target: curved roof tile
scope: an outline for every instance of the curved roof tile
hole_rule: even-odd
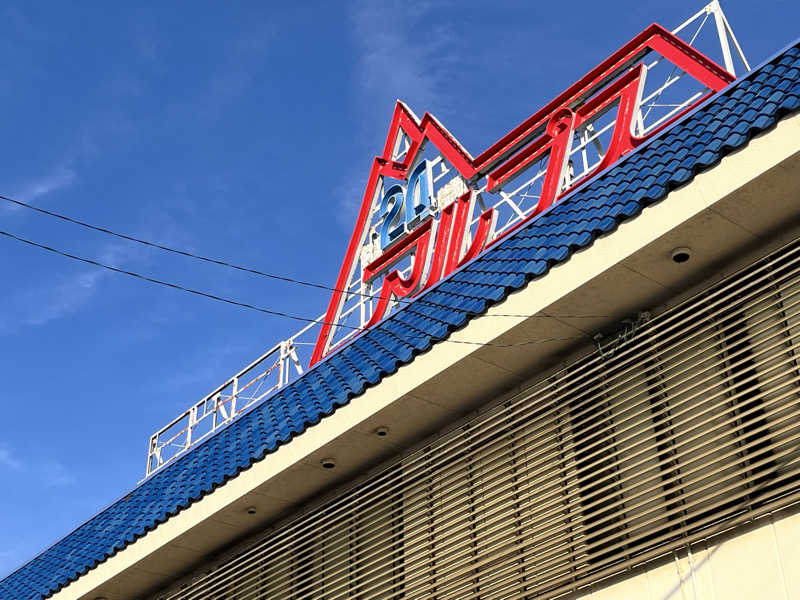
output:
[[[623,159],[439,284],[420,301],[412,302],[326,359],[293,383],[159,472],[0,582],[0,597],[30,600],[46,598],[208,493],[340,407],[460,327],[536,277],[542,276],[555,264],[569,259],[571,253],[592,243],[597,236],[611,231],[622,221],[632,217],[748,141],[752,137],[800,107],[800,50],[797,42],[740,80],[736,81],[652,140]]]

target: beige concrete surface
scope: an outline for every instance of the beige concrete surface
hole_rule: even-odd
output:
[[[198,557],[211,554],[259,530],[296,507],[388,458],[419,437],[431,434],[499,394],[511,393],[565,356],[587,345],[582,341],[553,341],[510,349],[441,343],[269,456],[55,594],[57,600],[106,596],[111,600],[140,597],[199,564]],[[489,314],[540,315],[534,318],[481,316],[453,335],[452,339],[495,344],[594,333],[645,307],[684,292],[691,283],[719,275],[739,253],[743,257],[752,247],[775,242],[775,233],[799,214],[795,195],[800,179],[800,115],[782,121],[777,127],[752,140],[750,144],[613,232],[490,310]],[[674,266],[668,252],[676,246],[690,245],[696,252],[691,262]],[[371,434],[377,425],[387,425],[398,435],[377,438]],[[320,469],[319,460],[329,455],[338,459],[335,471]],[[786,552],[797,554],[797,548],[785,540]],[[247,506],[257,506],[256,516],[246,515]]]
[[[620,581],[595,585],[591,592],[576,596],[574,600],[800,600],[800,511],[786,516],[774,516],[760,520],[751,530],[731,537],[722,542],[697,544],[692,549],[667,558],[656,566],[639,569]]]

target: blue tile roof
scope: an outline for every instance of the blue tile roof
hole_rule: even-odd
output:
[[[597,236],[611,231],[622,221],[632,217],[732,151],[745,145],[748,139],[800,107],[800,40],[715,96],[666,131],[619,162],[428,292],[424,302],[412,302],[313,368],[301,378],[151,478],[0,582],[0,598],[33,600],[49,596],[210,492],[358,395],[460,327],[536,277],[544,275],[552,265],[569,259],[572,252],[591,244]]]

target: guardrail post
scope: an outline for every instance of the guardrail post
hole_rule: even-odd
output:
[[[195,405],[191,407],[189,414],[189,422],[187,427],[187,431],[185,443],[185,449],[189,448],[191,444],[193,429],[197,421],[197,406]]]
[[[232,380],[232,387],[231,406],[230,413],[228,417],[229,419],[233,419],[236,414],[236,406],[238,394],[238,383],[239,379],[236,375]]]
[[[288,342],[282,341],[280,343],[278,372],[278,385],[277,389],[281,389],[286,383],[287,376],[286,369],[286,364],[287,346]]]
[[[153,434],[150,439],[148,450],[146,470],[146,476],[150,474],[153,470],[153,464],[152,466],[153,457],[156,456],[156,452],[158,440],[158,434]]]

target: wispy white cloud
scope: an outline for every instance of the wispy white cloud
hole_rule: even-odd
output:
[[[0,448],[0,466],[12,471],[23,471],[25,467],[24,463],[19,459],[15,455],[9,447],[2,445]]]
[[[363,0],[353,4],[350,14],[354,38],[361,50],[356,81],[364,106],[375,106],[375,116],[380,114],[382,119],[390,113],[397,98],[403,99],[421,114],[426,110],[440,109],[449,102],[450,92],[447,88],[448,72],[457,57],[454,51],[455,35],[449,23],[440,21],[431,25],[425,22],[432,8],[428,3],[409,4],[398,0],[378,1]],[[426,23],[424,43],[420,38],[419,28]]]
[[[39,326],[75,312],[81,307],[86,304],[95,293],[98,283],[108,273],[97,269],[84,271],[68,277],[53,285],[46,285],[26,290],[21,296],[25,298],[23,311],[16,323],[23,325]]]
[[[362,202],[365,186],[370,165],[368,161],[364,161],[364,165],[359,169],[354,168],[350,169],[351,177],[337,186],[334,190],[334,194],[339,200],[339,209],[336,213],[336,218],[340,225],[346,229],[353,227],[354,223]]]
[[[459,61],[458,40],[450,23],[441,19],[430,21],[433,5],[423,2],[411,4],[397,0],[372,1],[360,0],[352,5],[349,15],[353,38],[360,52],[354,83],[360,121],[358,131],[366,159],[361,163],[355,164],[335,193],[339,200],[337,215],[341,225],[346,228],[352,226],[361,203],[370,157],[380,150],[396,100],[401,99],[420,115],[427,111],[439,113],[453,111],[455,95],[451,84],[453,71]],[[422,27],[425,31],[424,42],[419,38]]]
[[[225,343],[210,345],[199,352],[185,358],[184,364],[179,364],[171,374],[157,383],[162,389],[181,390],[193,387],[198,384],[209,384],[215,385],[234,373],[240,366],[235,359],[250,349],[249,345],[241,342],[231,341]]]
[[[41,464],[37,470],[41,482],[47,487],[63,487],[73,485],[78,482],[76,476],[71,472],[60,462],[51,460]]]
[[[169,111],[183,115],[190,114],[208,119],[217,118],[220,112],[228,107],[230,102],[246,94],[253,83],[260,64],[265,60],[276,31],[274,23],[253,23],[249,30],[232,42],[220,48],[218,64],[208,66],[209,76],[200,90],[193,89],[191,97],[180,101],[169,107]]]
[[[51,459],[41,460],[24,461],[18,457],[11,447],[3,443],[0,447],[0,467],[13,472],[20,476],[33,480],[46,487],[59,487],[71,485],[77,482],[77,478],[60,461]]]
[[[13,547],[8,550],[0,550],[0,561],[5,561],[16,557],[19,555],[19,551],[17,547]]]
[[[162,50],[162,41],[159,35],[156,21],[144,15],[140,15],[140,18],[131,20],[129,24],[131,31],[131,42],[133,47],[141,58],[150,61],[158,61]]]
[[[71,164],[65,161],[39,176],[17,184],[12,191],[12,197],[22,201],[35,203],[39,199],[50,194],[66,189],[73,185],[78,179],[76,171],[72,168]],[[22,207],[9,203],[3,203],[0,207],[0,213],[10,213],[22,211]]]
[[[4,295],[0,300],[0,335],[13,333],[23,328],[31,326],[40,326],[75,313],[85,307],[95,295],[100,284],[112,272],[94,267],[90,267],[60,278],[47,280],[41,284],[20,289],[11,294]],[[105,247],[99,254],[99,261],[118,266],[131,260],[137,254],[134,249],[115,244]]]
[[[70,186],[76,181],[77,177],[76,173],[73,169],[64,165],[60,165],[40,178],[28,183],[26,187],[21,194],[22,200],[29,201],[62,189]]]
[[[94,115],[91,120],[80,125],[69,143],[53,166],[48,169],[43,169],[41,174],[10,184],[10,196],[25,202],[38,203],[44,198],[69,189],[79,182],[79,169],[102,154],[102,149],[110,144],[112,140],[117,140],[134,132],[134,125],[126,116],[118,114],[106,114],[104,115]],[[0,212],[12,213],[21,211],[22,207],[4,203],[0,208]]]

